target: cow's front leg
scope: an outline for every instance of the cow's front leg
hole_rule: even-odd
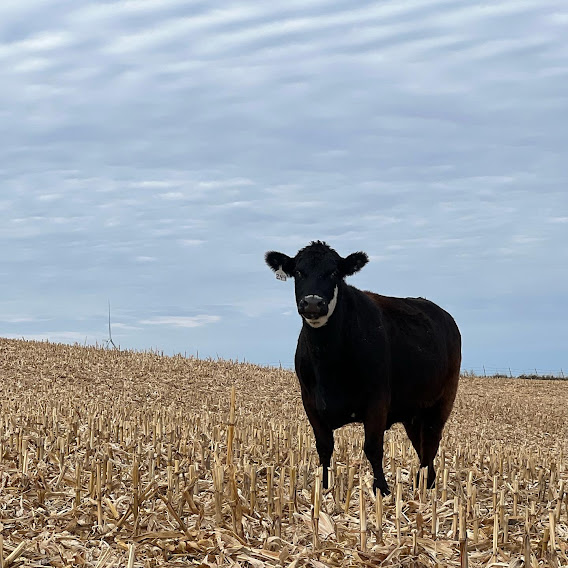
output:
[[[321,466],[323,466],[323,488],[327,490],[329,485],[328,476],[328,469],[331,464],[331,459],[334,448],[334,441],[333,430],[322,421],[318,413],[316,408],[308,403],[304,402],[306,413],[313,430],[316,443],[316,447],[319,457]]]
[[[378,488],[383,496],[391,494],[385,478],[383,469],[384,439],[384,433],[386,425],[385,415],[380,412],[364,420],[365,439],[364,450],[366,455],[372,467],[374,478],[373,487],[375,494]]]
[[[314,427],[314,433],[316,440],[316,449],[317,449],[320,461],[320,465],[323,466],[322,479],[324,489],[328,489],[329,486],[328,471],[331,465],[331,459],[334,448],[334,441],[333,430],[326,428],[320,428],[316,433],[316,429]]]

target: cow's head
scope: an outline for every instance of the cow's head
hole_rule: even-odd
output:
[[[361,269],[368,261],[367,255],[363,252],[355,252],[343,258],[333,249],[323,242],[315,241],[301,250],[292,258],[282,253],[273,251],[267,252],[265,256],[266,263],[274,271],[283,270],[286,275],[295,279],[295,292],[298,311],[308,325],[315,328],[324,326],[333,313],[337,303],[340,285],[344,278],[353,274]]]

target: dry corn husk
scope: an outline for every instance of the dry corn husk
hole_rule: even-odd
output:
[[[568,420],[568,382],[462,377],[454,411],[447,425],[437,459],[438,488],[432,491],[413,484],[419,468],[416,455],[400,425],[385,435],[385,474],[394,494],[397,469],[400,476],[398,504],[392,495],[377,502],[371,490],[372,476],[362,449],[362,427],[350,426],[337,431],[330,490],[314,491],[318,462],[311,430],[301,405],[297,380],[291,371],[246,364],[56,344],[0,339],[0,565],[5,566],[255,566],[470,566],[568,566]]]

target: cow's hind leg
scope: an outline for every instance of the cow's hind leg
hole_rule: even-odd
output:
[[[411,442],[419,458],[421,467],[424,467],[423,463],[422,454],[423,454],[422,447],[422,421],[416,417],[409,420],[403,422],[404,427]],[[416,483],[416,487],[418,487],[420,476],[420,470],[417,474]]]
[[[421,420],[421,467],[428,467],[427,487],[431,488],[435,486],[436,475],[434,467],[434,459],[438,450],[442,435],[443,429],[451,413],[457,390],[459,375],[459,358],[457,364],[457,369],[450,380],[444,396],[432,407],[424,411]]]
[[[427,467],[427,488],[433,488],[435,484],[436,476],[434,465],[434,459],[438,450],[444,424],[436,419],[431,419],[425,418],[421,424],[421,436],[422,442],[421,446],[420,463],[421,467]]]
[[[436,476],[434,465],[434,459],[437,453],[442,436],[443,429],[451,411],[453,401],[453,397],[440,400],[436,405],[424,412],[421,418],[421,453],[420,457],[421,463],[421,467],[428,467],[428,475],[427,480],[428,488],[434,487]]]
[[[373,488],[375,492],[378,488],[383,496],[390,494],[390,491],[384,475],[383,466],[384,442],[384,434],[386,423],[385,418],[374,416],[364,422],[365,435],[364,450],[367,457],[372,467],[374,477]]]
[[[403,423],[408,436],[417,453],[420,463],[420,468],[427,468],[427,487],[432,488],[435,483],[436,475],[434,465],[434,459],[438,450],[444,424],[436,410],[432,410]],[[416,486],[418,486],[420,478],[420,472],[417,472]]]

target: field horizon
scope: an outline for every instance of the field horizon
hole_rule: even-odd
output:
[[[314,439],[303,410],[296,375],[289,369],[239,362],[137,351],[0,338],[0,509],[0,556],[4,566],[70,566],[282,566],[465,566],[568,566],[568,424],[568,384],[560,379],[462,376],[454,409],[447,425],[436,461],[438,482],[433,491],[415,483],[418,459],[403,429],[395,424],[385,438],[385,473],[393,495],[383,500],[373,495],[371,469],[362,451],[362,426],[353,425],[337,430],[331,489],[321,492]]]

